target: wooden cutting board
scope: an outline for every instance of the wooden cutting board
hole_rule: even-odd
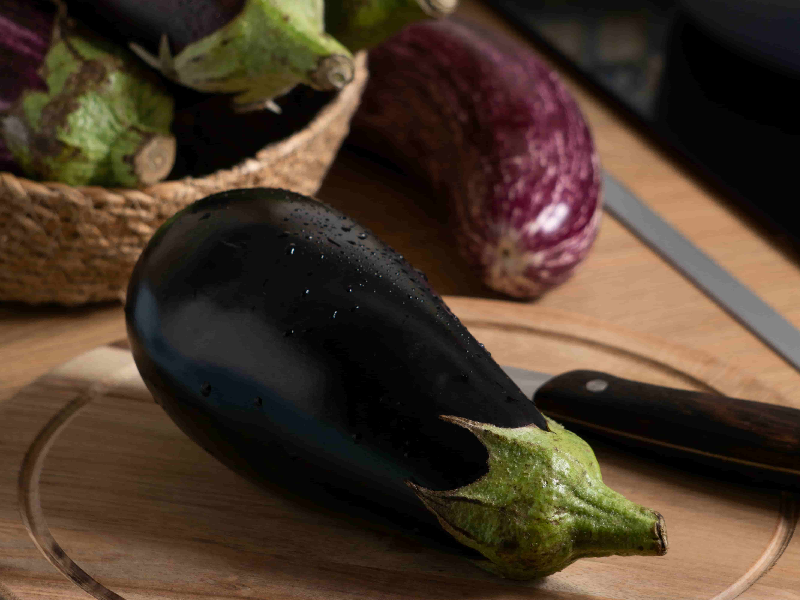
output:
[[[793,501],[791,496],[700,478],[605,447],[596,447],[606,483],[633,500],[658,510],[665,516],[670,543],[668,555],[659,558],[617,557],[583,560],[542,581],[510,582],[481,571],[464,559],[441,553],[392,533],[377,531],[264,492],[226,469],[188,440],[153,402],[138,375],[124,341],[87,352],[31,384],[0,407],[0,599],[89,598],[76,581],[100,598],[209,600],[231,598],[342,600],[419,598],[451,600],[476,598],[585,600],[594,599],[800,599],[800,540],[791,541]],[[786,405],[800,405],[777,395],[747,375],[706,354],[630,333],[586,317],[525,304],[449,297],[451,308],[500,363],[554,373],[575,368],[594,368],[645,381],[716,392]]]

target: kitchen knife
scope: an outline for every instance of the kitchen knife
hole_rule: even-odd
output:
[[[577,370],[554,376],[515,367],[502,367],[543,413],[579,434],[636,447],[686,469],[737,481],[800,491],[800,409],[693,391],[676,389],[628,380],[597,371]]]

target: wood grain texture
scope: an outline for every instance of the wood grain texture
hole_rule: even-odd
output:
[[[792,514],[776,493],[699,478],[604,446],[595,447],[608,485],[626,495],[665,514],[671,547],[665,558],[617,557],[584,560],[543,581],[527,583],[505,581],[481,571],[462,558],[435,551],[397,535],[296,504],[275,493],[264,492],[226,469],[187,439],[152,401],[123,344],[100,347],[67,363],[0,404],[0,421],[6,426],[0,454],[0,581],[20,599],[89,597],[55,570],[30,538],[17,509],[17,475],[27,453],[29,465],[38,464],[42,515],[31,520],[34,531],[43,522],[62,552],[101,585],[130,600],[150,598],[290,598],[294,599],[528,597],[565,600],[714,598],[729,600],[743,592],[753,598],[800,598],[800,543],[785,544]],[[450,306],[502,364],[546,369],[555,362],[576,369],[587,363],[645,381],[730,393],[746,390],[750,397],[783,405],[788,401],[750,377],[708,355],[630,333],[592,319],[535,306],[521,307],[512,303],[449,298]],[[59,410],[71,403],[86,404],[47,444],[40,435]],[[783,555],[772,570],[752,584],[753,573],[760,574],[783,549]],[[31,452],[38,435],[40,450],[49,444],[48,452]]]

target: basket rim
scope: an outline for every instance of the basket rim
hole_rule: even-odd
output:
[[[269,143],[256,152],[253,156],[247,157],[230,167],[217,170],[201,177],[189,176],[174,180],[167,180],[141,187],[111,187],[87,185],[75,186],[56,181],[37,181],[6,171],[0,170],[0,179],[13,178],[18,184],[38,186],[60,191],[71,190],[92,194],[102,190],[122,194],[133,192],[158,197],[174,189],[175,184],[191,185],[207,181],[211,178],[240,176],[260,168],[263,162],[282,158],[303,146],[322,132],[343,112],[348,110],[354,102],[358,102],[368,77],[367,62],[367,50],[361,50],[354,55],[355,70],[353,80],[346,85],[326,104],[322,108],[306,126],[288,137]]]

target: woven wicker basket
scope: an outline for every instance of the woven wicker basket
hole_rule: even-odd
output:
[[[123,300],[130,273],[141,251],[156,229],[170,216],[195,200],[223,190],[248,187],[279,187],[310,195],[316,193],[349,128],[350,119],[358,106],[367,77],[366,56],[363,52],[357,56],[355,77],[306,127],[290,137],[265,147],[254,156],[229,169],[218,171],[206,177],[164,182],[140,189],[108,189],[100,187],[75,187],[57,183],[35,182],[0,171],[0,301],[20,301],[32,304],[55,302],[66,306],[119,299]]]

